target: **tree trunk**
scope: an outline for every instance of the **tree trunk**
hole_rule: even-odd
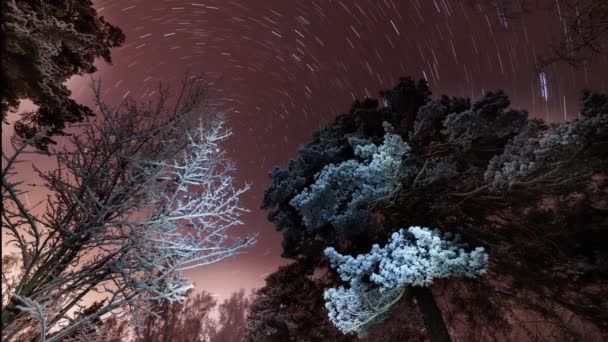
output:
[[[420,287],[416,286],[412,288],[413,294],[419,306],[428,335],[431,342],[451,342],[451,338],[436,302],[429,287]]]

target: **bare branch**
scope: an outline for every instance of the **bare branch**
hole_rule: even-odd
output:
[[[220,145],[232,134],[223,124],[223,113],[213,112],[206,87],[198,78],[186,77],[181,87],[177,102],[169,107],[166,89],[161,88],[156,102],[138,104],[128,98],[112,109],[101,98],[100,82],[93,82],[99,116],[87,119],[69,139],[69,144],[54,151],[58,167],[50,172],[37,171],[52,195],[48,197],[46,213],[37,218],[20,200],[20,183],[11,180],[15,177],[14,165],[28,146],[23,147],[13,156],[2,156],[7,162],[2,174],[2,189],[9,199],[2,214],[3,227],[13,238],[11,243],[21,251],[25,272],[2,308],[3,338],[8,341],[19,339],[26,332],[36,331],[43,341],[53,342],[71,336],[93,321],[127,306],[135,314],[147,315],[152,301],[180,301],[193,285],[182,274],[183,270],[208,265],[238,254],[256,242],[255,235],[242,238],[230,236],[229,229],[242,223],[239,218],[247,210],[239,205],[239,196],[250,187],[236,188],[231,174],[236,169]],[[82,306],[88,295],[95,292],[104,294],[107,300],[96,310],[74,318],[71,312]]]

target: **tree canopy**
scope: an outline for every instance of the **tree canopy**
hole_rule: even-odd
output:
[[[182,273],[189,269],[211,264],[240,253],[256,241],[255,235],[239,236],[231,233],[233,227],[242,223],[239,217],[247,210],[239,205],[239,197],[248,187],[236,188],[232,174],[236,167],[222,148],[222,142],[232,134],[224,125],[224,114],[209,106],[207,88],[199,78],[187,77],[183,82],[177,106],[167,106],[168,93],[164,90],[146,104],[129,99],[112,108],[102,100],[98,86],[96,93],[100,117],[88,118],[65,146],[51,150],[56,160],[56,169],[37,173],[50,194],[46,202],[48,210],[37,215],[22,200],[27,193],[14,168],[35,141],[36,136],[23,144],[13,143],[16,152],[12,155],[3,150],[2,189],[3,202],[2,230],[19,254],[19,267],[13,267],[12,277],[3,277],[2,328],[2,340],[11,341],[40,337],[44,341],[57,341],[89,327],[95,320],[113,314],[130,314],[143,319],[158,302],[181,302],[194,284]],[[96,293],[106,300],[95,310],[81,310],[79,315],[72,314],[87,304],[87,296]]]
[[[122,31],[97,14],[91,0],[39,1],[24,1],[8,0],[2,2],[2,79],[3,83],[2,96],[2,120],[6,119],[7,112],[16,110],[21,99],[29,99],[39,107],[36,111],[24,114],[15,126],[15,132],[22,138],[31,138],[40,130],[50,130],[50,134],[61,134],[68,123],[78,122],[93,114],[91,109],[70,99],[71,93],[64,84],[71,76],[92,73],[97,70],[94,64],[95,58],[102,58],[107,64],[111,62],[110,48],[117,47],[124,43],[125,37]],[[38,141],[38,146],[43,148],[53,141],[49,137]]]
[[[429,292],[411,291],[424,319],[427,333],[431,335],[443,325],[444,337],[449,338],[448,329],[479,340],[498,333],[513,338],[519,334],[536,335],[540,338],[576,339],[590,332],[595,335],[607,333],[608,319],[604,314],[608,292],[605,263],[608,252],[605,242],[608,226],[607,179],[608,96],[583,91],[579,118],[566,122],[549,124],[533,118],[524,110],[510,108],[509,97],[500,90],[486,93],[475,101],[445,96],[433,100],[425,82],[402,77],[396,87],[381,92],[381,101],[369,99],[355,101],[350,111],[313,135],[313,141],[300,149],[296,158],[289,161],[286,169],[276,168],[270,173],[272,182],[266,191],[262,207],[270,210],[268,218],[283,235],[283,255],[295,260],[304,273],[319,276],[308,279],[310,286],[325,289],[345,285],[329,268],[330,259],[322,252],[327,248],[347,258],[356,258],[369,252],[374,244],[383,245],[402,227],[417,226],[438,228],[443,233],[457,234],[469,245],[483,247],[490,257],[486,273],[475,280],[442,280],[432,284]],[[394,155],[394,170],[407,170],[400,177],[390,178],[390,190],[382,191],[383,173],[365,178],[375,153],[398,139],[408,148]],[[383,195],[367,197],[369,201],[357,201],[364,189],[380,191]],[[294,322],[293,332],[306,323]],[[392,311],[388,322],[401,316]],[[409,301],[413,297],[403,296],[398,304]],[[538,331],[537,326],[557,327]],[[387,133],[385,127],[394,127],[394,131]],[[279,306],[276,315],[286,312]],[[314,203],[314,210],[306,209]]]

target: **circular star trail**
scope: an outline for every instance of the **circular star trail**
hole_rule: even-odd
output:
[[[190,273],[199,288],[211,291],[223,298],[236,289],[262,286],[264,277],[285,261],[280,258],[280,237],[259,209],[264,187],[269,183],[267,173],[274,165],[285,166],[300,145],[308,141],[312,132],[330,122],[337,114],[347,111],[354,98],[376,97],[380,89],[391,88],[401,75],[427,79],[434,93],[477,98],[487,90],[504,89],[511,98],[513,106],[529,109],[532,116],[559,121],[577,116],[579,90],[586,88],[606,92],[606,81],[597,70],[608,70],[606,57],[577,69],[557,63],[540,72],[535,66],[536,60],[560,34],[560,19],[550,13],[531,14],[505,24],[483,10],[475,1],[425,0],[268,0],[264,1],[100,0],[94,2],[99,14],[122,29],[127,37],[126,45],[112,51],[113,65],[98,63],[99,70],[94,76],[102,80],[107,101],[112,104],[127,96],[141,98],[152,97],[160,81],[175,85],[185,73],[203,75],[211,83],[215,98],[221,100],[230,110],[229,123],[235,133],[228,145],[229,152],[237,164],[239,181],[253,184],[252,190],[243,197],[243,204],[252,210],[245,218],[244,232],[260,231],[259,244],[246,255]],[[90,106],[91,100],[87,76],[69,81],[76,99]]]

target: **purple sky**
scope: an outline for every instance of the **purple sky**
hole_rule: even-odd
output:
[[[514,106],[526,108],[534,115],[556,121],[577,117],[579,91],[584,88],[605,92],[608,60],[604,56],[585,68],[575,70],[565,65],[555,65],[545,70],[548,80],[549,102],[541,97],[538,71],[533,67],[536,56],[545,52],[549,43],[558,41],[561,24],[557,15],[531,16],[510,23],[508,31],[478,11],[472,0],[268,0],[264,1],[224,0],[95,0],[95,6],[108,21],[122,28],[127,37],[126,45],[112,51],[113,65],[98,62],[99,70],[94,76],[102,80],[107,103],[115,103],[124,96],[147,96],[162,81],[175,84],[187,70],[194,74],[204,74],[215,83],[216,96],[222,98],[233,110],[228,122],[235,132],[227,147],[238,168],[237,181],[252,183],[252,189],[243,198],[243,204],[251,210],[241,231],[260,233],[258,245],[243,256],[188,273],[197,282],[197,288],[208,290],[223,298],[236,289],[263,286],[265,276],[287,261],[280,258],[280,237],[259,207],[264,189],[269,183],[267,173],[275,165],[285,166],[288,160],[296,155],[298,146],[309,141],[312,132],[330,122],[337,114],[347,111],[354,97],[376,96],[380,89],[391,87],[400,76],[426,77],[435,95],[446,94],[477,98],[486,90],[502,88],[510,95]],[[91,105],[88,76],[69,81],[75,99]]]

